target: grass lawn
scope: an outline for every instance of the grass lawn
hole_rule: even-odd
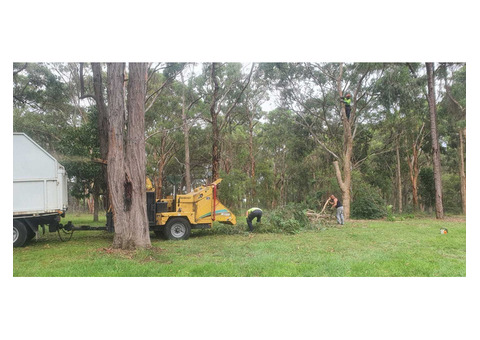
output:
[[[292,235],[260,233],[217,234],[194,230],[188,241],[168,241],[155,238],[152,232],[152,249],[133,251],[120,251],[111,249],[113,235],[103,231],[76,231],[69,242],[60,241],[56,233],[47,233],[37,241],[32,241],[26,248],[13,248],[13,277],[55,277],[96,276],[143,277],[152,276],[175,277],[179,276],[226,277],[380,277],[404,276],[429,277],[466,277],[466,222],[464,216],[440,221],[433,219],[410,219],[396,222],[380,221],[351,221],[342,227],[330,227],[315,231],[304,231]],[[72,220],[75,225],[91,224],[89,216],[73,216]],[[448,228],[448,235],[440,235],[440,228]],[[230,227],[245,230],[243,225]],[[103,221],[96,225],[104,225]]]

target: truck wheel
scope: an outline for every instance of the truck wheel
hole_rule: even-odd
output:
[[[27,240],[28,235],[26,227],[22,222],[17,220],[13,220],[13,246],[15,247],[19,247],[24,246]]]
[[[167,223],[164,229],[164,233],[166,238],[170,240],[186,240],[190,237],[191,228],[190,224],[186,219],[182,218],[171,218]]]

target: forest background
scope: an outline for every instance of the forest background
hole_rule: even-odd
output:
[[[240,216],[248,207],[257,206],[271,210],[288,204],[319,211],[330,194],[334,194],[344,200],[346,216],[356,218],[380,218],[392,213],[432,212],[435,205],[435,191],[429,106],[427,98],[427,77],[424,63],[150,63],[148,72],[145,123],[147,176],[153,180],[158,200],[174,193],[188,193],[196,187],[223,177],[220,194],[223,202]],[[108,121],[100,115],[99,97],[106,88],[106,64],[96,63],[13,63],[13,130],[27,134],[64,164],[70,177],[71,211],[87,207],[97,221],[99,210],[106,207],[106,184],[102,171],[106,158],[101,146],[106,143]],[[462,63],[436,63],[434,69],[437,109],[437,130],[442,168],[443,210],[450,214],[466,214],[466,65]],[[340,98],[342,94],[351,93],[353,100],[351,118],[345,119]]]
[[[2,30],[7,32],[4,57],[9,56],[2,64],[2,105],[8,121],[2,126],[5,144],[10,146],[12,101],[11,63],[21,61],[136,60],[159,60],[182,61],[186,60],[205,61],[329,61],[404,62],[434,60],[466,61],[469,66],[468,96],[472,102],[479,89],[475,81],[480,76],[477,61],[480,57],[472,42],[478,24],[467,2],[406,2],[392,9],[381,2],[369,1],[361,6],[352,3],[311,5],[300,1],[294,6],[270,8],[263,4],[230,7],[212,2],[191,4],[181,21],[175,13],[180,13],[179,5],[151,5],[149,13],[163,13],[161,21],[147,20],[139,4],[138,9],[129,9],[129,25],[125,24],[125,8],[86,2],[98,11],[98,25],[87,24],[88,14],[75,5],[47,6],[43,3],[35,3],[22,13],[23,26],[18,24],[17,6],[3,11]],[[54,314],[60,309],[68,315],[90,311],[93,305],[102,308],[103,322],[91,322],[98,336],[116,336],[121,339],[125,334],[150,334],[151,328],[141,326],[145,320],[143,313],[130,314],[128,310],[143,310],[157,313],[163,324],[171,324],[162,334],[178,334],[175,330],[181,328],[186,335],[198,335],[208,331],[210,338],[224,338],[225,331],[235,329],[237,335],[246,336],[253,330],[260,336],[295,337],[323,334],[344,338],[368,334],[370,338],[403,338],[418,334],[424,337],[434,336],[439,339],[447,339],[459,333],[477,335],[470,309],[478,304],[478,262],[476,217],[469,214],[467,245],[469,259],[467,278],[433,279],[301,279],[170,279],[151,280],[160,286],[172,284],[180,291],[190,291],[192,284],[202,283],[201,292],[182,297],[163,295],[161,300],[151,297],[152,291],[145,288],[144,280],[96,279],[88,282],[110,289],[94,290],[77,290],[66,299],[52,299],[51,292],[38,292],[33,298],[25,295],[18,305],[10,292],[29,289],[33,280],[11,279],[11,249],[5,246],[2,280],[5,289],[1,298],[8,313],[9,327],[21,326],[21,319],[13,317],[24,311],[26,304],[35,315]],[[178,317],[186,305],[195,313],[215,316],[215,327],[201,318],[190,320],[188,330]],[[35,283],[67,283],[72,287],[85,286],[82,279],[61,280],[36,278]],[[60,338],[72,330],[69,323],[56,324],[57,332],[50,332],[51,339]],[[115,25],[124,27],[116,34],[108,34],[108,45],[101,39],[93,39]],[[171,34],[163,34],[159,43],[143,32],[158,32],[159,27],[168,27]],[[43,321],[39,318],[30,320],[30,326],[23,334],[35,332],[44,326]],[[478,144],[478,136],[469,133],[470,156]],[[479,187],[474,175],[469,178],[469,196]],[[93,337],[86,327],[75,331],[78,338]],[[117,297],[121,295],[135,297],[135,303],[120,303]],[[3,211],[5,216],[10,214],[9,196],[7,192]],[[476,115],[468,115],[469,126],[476,126],[478,122]],[[118,320],[125,321],[122,330],[111,328]],[[238,321],[248,317],[249,327],[238,326]],[[468,168],[473,175],[475,157],[471,156]],[[473,195],[468,204],[472,212],[476,202]],[[238,19],[219,14],[224,14],[234,10]],[[241,18],[247,18],[255,25],[249,25]],[[72,20],[73,13],[78,13],[76,22]],[[198,37],[189,39],[193,30]],[[141,27],[141,34],[132,27]],[[153,303],[163,306],[162,312]],[[217,18],[209,22],[203,18]]]

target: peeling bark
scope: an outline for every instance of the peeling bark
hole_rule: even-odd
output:
[[[151,246],[149,234],[148,220],[146,211],[145,160],[144,109],[146,74],[147,68],[145,63],[129,63],[128,95],[127,100],[128,122],[125,121],[124,88],[124,79],[125,63],[108,63],[108,115],[110,123],[108,166],[109,187],[110,191],[114,216],[115,233],[112,247],[124,249],[146,248]],[[128,127],[125,132],[126,122]]]

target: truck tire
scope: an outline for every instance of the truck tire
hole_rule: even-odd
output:
[[[187,240],[189,237],[191,232],[191,228],[190,224],[187,219],[181,218],[172,218],[166,224],[164,229],[164,233],[165,237],[169,240]]]
[[[13,246],[16,247],[20,247],[24,246],[27,240],[28,235],[26,227],[22,222],[17,220],[13,220]]]

